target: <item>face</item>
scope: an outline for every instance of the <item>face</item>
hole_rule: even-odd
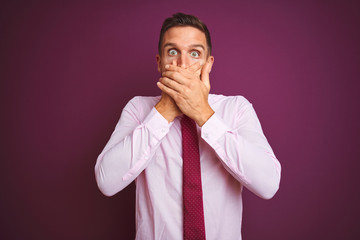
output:
[[[209,58],[212,62],[214,57],[209,56],[207,46],[205,34],[196,28],[188,26],[176,26],[178,27],[173,27],[166,31],[163,38],[163,42],[161,48],[161,56],[157,54],[156,58],[158,66],[158,70],[160,73],[164,71],[165,67],[168,63],[170,65],[172,64],[186,68],[199,61],[202,66]]]

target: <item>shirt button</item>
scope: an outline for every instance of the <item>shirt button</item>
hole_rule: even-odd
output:
[[[164,129],[163,127],[161,130],[162,133],[165,133],[166,131],[165,127]]]
[[[204,137],[207,138],[208,138],[209,134],[208,136],[208,133],[204,133]]]
[[[145,161],[146,160],[149,158],[146,154],[144,157]]]

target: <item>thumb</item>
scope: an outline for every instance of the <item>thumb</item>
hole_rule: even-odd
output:
[[[212,63],[209,59],[204,65],[201,71],[201,80],[210,92],[210,85],[209,74],[211,70]]]

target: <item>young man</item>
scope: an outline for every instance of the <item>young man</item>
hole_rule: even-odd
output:
[[[211,41],[209,32],[204,23],[194,16],[179,13],[165,20],[160,33],[159,52],[156,57],[158,69],[162,76],[157,84],[162,91],[161,97],[134,97],[126,106],[112,136],[97,160],[95,168],[96,177],[99,188],[107,196],[114,195],[135,180],[136,184],[136,239],[206,239],[241,239],[242,203],[242,190],[244,186],[260,197],[270,199],[276,192],[279,186],[281,167],[264,135],[252,105],[244,97],[238,96],[229,97],[209,94],[210,88],[209,74],[215,58],[211,55]],[[188,133],[184,133],[186,126],[181,124],[184,119],[197,123],[193,131],[198,145],[191,150],[190,158],[198,155],[199,172],[192,164],[190,168],[190,178],[196,182],[187,183],[188,170],[184,170],[188,152],[185,148]],[[197,188],[200,184],[200,195]]]

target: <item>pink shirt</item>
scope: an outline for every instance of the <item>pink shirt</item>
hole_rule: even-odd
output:
[[[163,239],[177,240],[183,238],[182,213],[182,152],[180,120],[177,118],[170,124],[154,107],[161,97],[135,97],[125,106],[120,119],[109,141],[98,158],[95,168],[96,180],[101,191],[108,196],[114,195],[135,180],[136,184],[136,239],[156,240]],[[199,141],[206,235],[207,240],[230,240],[241,239],[242,205],[242,190],[245,186],[252,192],[262,198],[269,199],[275,194],[279,187],[281,167],[264,135],[253,107],[244,97],[238,96],[231,97],[209,94],[209,103],[215,113],[201,128],[197,126]]]

